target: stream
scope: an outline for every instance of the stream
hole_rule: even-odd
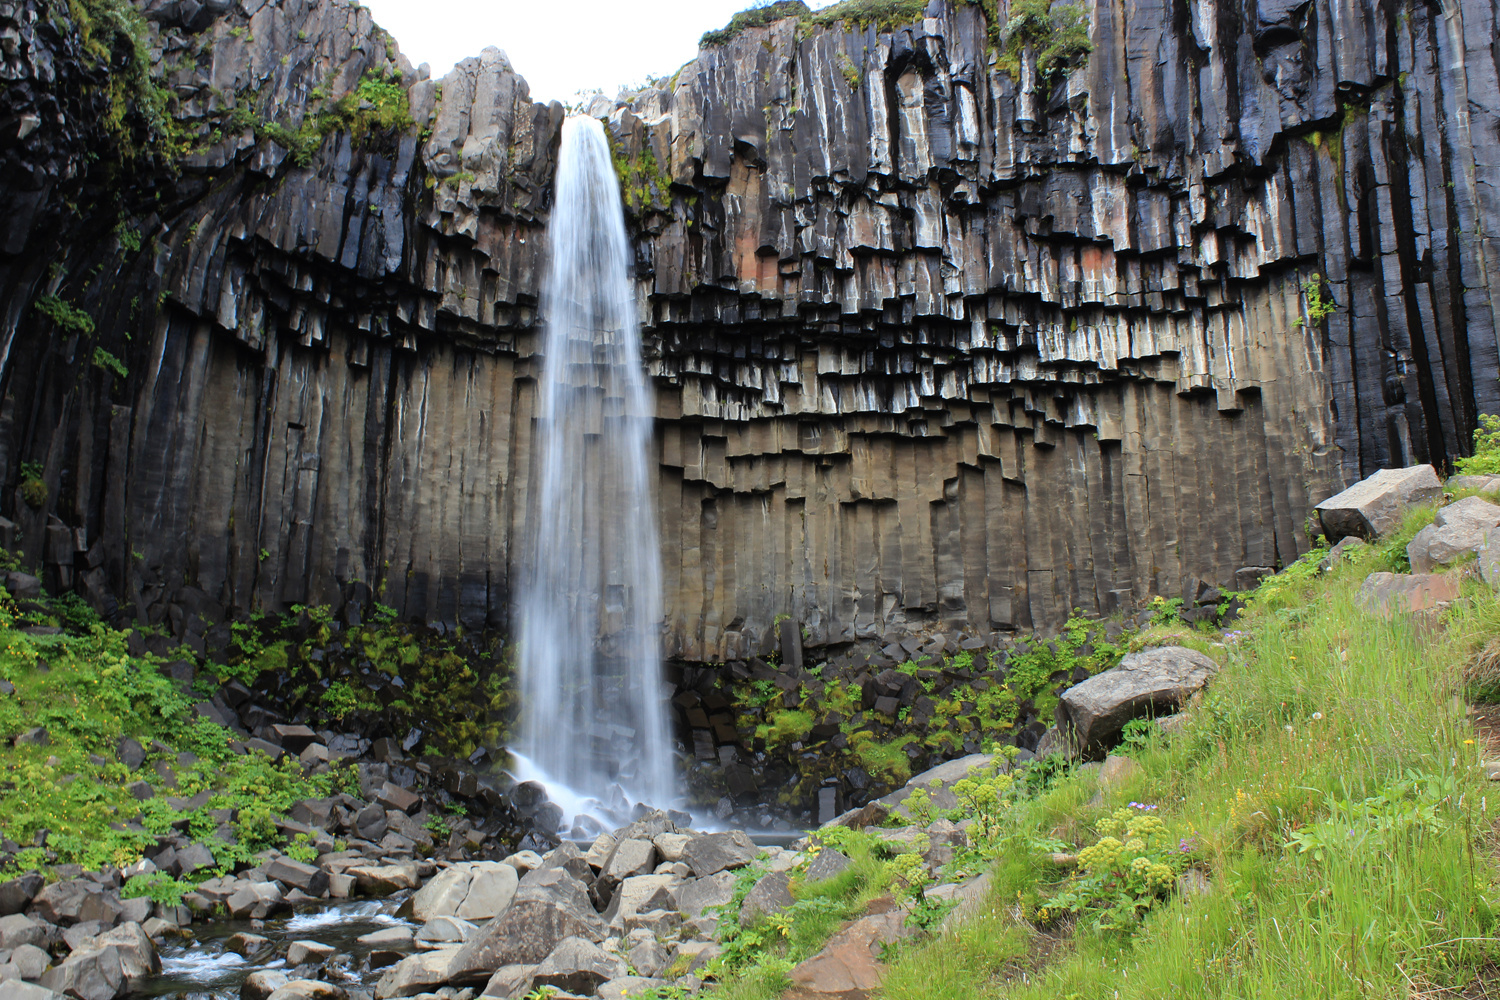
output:
[[[317,978],[349,988],[371,990],[386,968],[370,968],[368,948],[356,940],[367,933],[393,927],[409,927],[415,932],[419,926],[394,914],[403,901],[399,898],[375,900],[352,900],[264,921],[224,920],[193,925],[194,936],[167,940],[158,948],[162,966],[160,976],[138,983],[130,998],[190,998],[194,1000],[237,1000],[244,980],[253,972],[268,969],[288,970],[285,958],[287,946],[296,941],[315,941],[336,949],[335,956],[327,961]],[[250,960],[229,949],[229,940],[239,933],[255,934],[268,939],[269,945]],[[410,943],[400,950],[407,952],[414,950]]]

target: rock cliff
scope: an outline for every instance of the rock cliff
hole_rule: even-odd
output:
[[[1045,77],[1033,50],[996,47],[1008,6],[936,0],[904,25],[781,19],[708,48],[664,85],[586,109],[609,120],[636,247],[640,308],[657,398],[668,652],[714,661],[769,649],[775,616],[791,614],[818,644],[942,625],[981,633],[1055,625],[1073,609],[1106,612],[1208,583],[1234,588],[1304,551],[1311,506],[1373,469],[1464,454],[1477,412],[1500,412],[1500,95],[1494,8],[1471,0],[1439,6],[1372,0],[1317,4],[1090,0],[1090,54],[1066,76]],[[378,596],[407,615],[472,627],[505,627],[527,527],[537,315],[552,165],[564,108],[536,104],[497,48],[465,61],[440,82],[412,69],[362,8],[336,0],[140,0],[173,146],[125,160],[102,141],[125,65],[118,53],[91,61],[68,7],[57,0],[1,0],[0,160],[0,471],[29,561],[48,564],[53,584],[121,596],[125,613],[190,632],[223,611]],[[379,117],[395,81],[412,124]]]

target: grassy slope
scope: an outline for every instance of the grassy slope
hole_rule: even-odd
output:
[[[1314,574],[1320,551],[1263,585],[1245,618],[1223,636],[1159,627],[1132,640],[1131,647],[1176,642],[1209,651],[1224,667],[1179,734],[1151,736],[1129,750],[1140,766],[1135,776],[1103,790],[1090,772],[1068,772],[1036,793],[1012,788],[999,805],[1003,833],[982,846],[979,861],[995,879],[988,911],[963,926],[896,952],[880,996],[895,1000],[969,1000],[983,998],[1412,996],[1431,986],[1464,986],[1494,953],[1492,902],[1497,870],[1480,746],[1464,712],[1460,675],[1465,662],[1500,631],[1500,601],[1477,582],[1437,625],[1370,617],[1354,604],[1366,574],[1394,568],[1410,535],[1432,519],[1428,509],[1416,511],[1389,541],[1362,549],[1325,577]],[[1048,859],[1053,850],[1079,851],[1099,841],[1111,814],[1132,803],[1164,822],[1162,859],[1209,876],[1207,895],[1084,893],[1075,913],[1060,912],[1055,900],[1078,886],[1077,876]],[[725,972],[715,994],[735,1000],[768,1000],[781,994],[790,962],[810,954],[837,924],[808,906],[816,926],[794,910],[784,936],[756,927],[754,946]],[[841,887],[847,911],[892,883],[892,862],[866,856],[861,876],[879,883]],[[1135,901],[1144,912],[1115,929],[1100,929],[1108,904]],[[794,884],[794,894],[806,900],[823,891]]]
[[[1353,602],[1366,573],[1386,567],[1377,548],[1321,579],[1278,577],[1222,652],[1224,669],[1184,733],[1138,751],[1139,775],[1090,804],[1090,778],[1073,776],[1015,817],[1031,830],[1087,844],[1097,820],[1128,801],[1150,802],[1173,831],[1194,839],[1213,886],[1204,898],[1170,900],[1152,911],[1132,936],[1093,930],[1081,919],[1046,966],[1023,977],[1009,958],[1046,948],[1038,930],[1011,919],[1011,906],[1049,876],[1037,866],[1013,859],[1000,868],[992,912],[980,926],[909,951],[895,965],[883,993],[894,1000],[972,997],[1275,997],[1408,996],[1427,984],[1462,985],[1491,953],[1496,865],[1491,851],[1492,827],[1477,745],[1459,697],[1459,672],[1473,651],[1500,631],[1500,611],[1493,593],[1476,584],[1437,630],[1367,616]],[[1430,790],[1431,815],[1420,813],[1420,794],[1394,794],[1367,810],[1346,805],[1411,785]],[[1290,844],[1298,832],[1316,840],[1307,853]]]

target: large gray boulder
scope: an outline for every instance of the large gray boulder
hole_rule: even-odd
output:
[[[510,905],[515,896],[518,886],[519,876],[516,868],[511,865],[502,863],[480,862],[475,864],[467,892],[455,915],[462,919],[474,921],[488,920],[504,912]]]
[[[0,988],[0,994],[7,1000],[62,1000],[61,996],[51,990],[36,984],[13,979],[4,981]]]
[[[1500,506],[1479,497],[1469,497],[1437,510],[1432,523],[1416,534],[1406,548],[1413,574],[1429,573],[1466,555],[1477,552],[1490,529],[1500,526]]]
[[[706,909],[727,904],[734,898],[735,876],[724,870],[710,876],[683,883],[671,891],[671,896],[679,910],[689,918],[701,917]]]
[[[98,949],[75,951],[66,960],[44,973],[40,980],[41,986],[80,1000],[112,1000],[124,990],[126,980],[118,951],[113,946]]]
[[[83,946],[87,949],[115,948],[118,954],[122,970],[127,980],[137,981],[160,973],[161,965],[155,945],[139,923],[130,922],[123,924],[96,937]]]
[[[758,917],[770,915],[792,906],[794,901],[790,891],[790,876],[784,872],[771,872],[757,881],[743,901],[740,913],[741,926],[747,926]]]
[[[1117,666],[1088,679],[1064,692],[1055,713],[1057,725],[1064,732],[1071,732],[1073,746],[1085,756],[1100,756],[1117,742],[1126,723],[1145,716],[1170,714],[1204,686],[1217,670],[1217,664],[1206,655],[1185,647],[1155,647],[1128,655]]]
[[[408,957],[389,968],[376,984],[375,993],[377,1000],[411,996],[432,991],[450,981],[459,949],[450,948],[441,950],[422,952]]]
[[[576,936],[597,942],[605,937],[606,925],[593,908],[584,885],[560,867],[534,870],[521,880],[513,901],[504,913],[492,920],[458,952],[451,971],[451,982],[457,985],[481,984],[497,969],[504,965],[541,963],[562,940]]]
[[[1369,540],[1386,533],[1399,525],[1407,510],[1416,505],[1436,500],[1442,495],[1443,487],[1431,465],[1420,465],[1402,469],[1381,470],[1316,506],[1325,536],[1332,542],[1351,535]]]
[[[754,860],[760,850],[744,832],[736,830],[724,833],[706,834],[693,837],[684,844],[681,860],[688,864],[694,875],[702,878],[722,871],[744,867]]]
[[[31,902],[35,912],[50,923],[63,925],[97,920],[103,926],[111,926],[122,911],[122,905],[116,892],[90,879],[79,878],[56,882],[43,888]]]
[[[564,939],[554,948],[535,970],[531,984],[533,990],[549,987],[587,996],[592,995],[600,984],[609,980],[625,976],[628,971],[625,963],[603,951],[598,945],[587,939],[575,936]]]
[[[348,994],[343,988],[333,984],[315,980],[300,979],[290,981],[270,994],[267,1000],[345,1000]]]
[[[40,945],[46,940],[47,928],[43,923],[18,913],[0,918],[0,951],[10,951],[22,945]]]
[[[482,990],[481,996],[498,998],[502,1000],[518,1000],[530,992],[530,984],[536,968],[534,965],[506,965],[496,970]]]

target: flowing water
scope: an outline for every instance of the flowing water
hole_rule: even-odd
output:
[[[650,489],[653,406],[644,371],[630,274],[631,260],[618,185],[602,124],[590,117],[573,117],[565,121],[549,229],[550,268],[541,303],[545,335],[537,392],[535,524],[531,570],[519,595],[522,771],[547,783],[554,801],[576,803],[569,813],[597,799],[596,812],[613,812],[625,797],[665,808],[677,797],[666,720],[658,631],[662,615],[660,559]]]

